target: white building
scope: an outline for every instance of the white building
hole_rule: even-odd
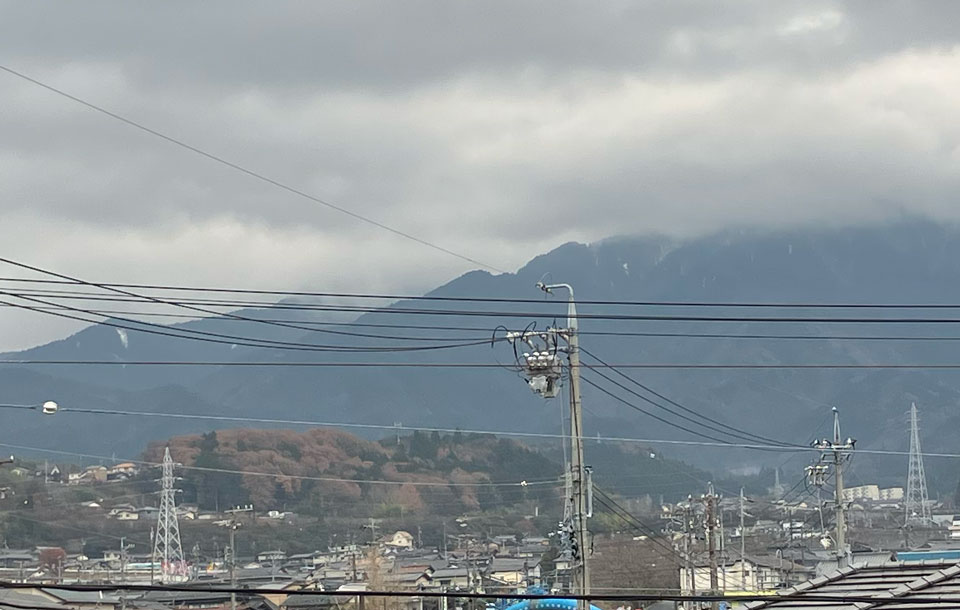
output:
[[[732,593],[740,592],[763,593],[785,588],[804,581],[813,575],[813,570],[778,556],[769,557],[747,557],[743,562],[739,558],[718,564],[718,586],[720,591]],[[691,569],[681,566],[680,571],[681,595],[689,595],[710,591],[710,565],[700,564],[692,568],[693,576],[691,580]]]

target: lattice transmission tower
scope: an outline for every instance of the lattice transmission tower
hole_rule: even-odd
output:
[[[177,491],[175,487],[174,465],[168,446],[165,450],[162,466],[161,493],[158,521],[155,536],[153,555],[153,563],[160,562],[160,582],[182,581],[186,578],[186,565],[184,561],[176,509],[175,495]]]
[[[907,488],[905,502],[905,525],[927,526],[932,522],[931,508],[928,500],[928,495],[921,450],[916,403],[912,403],[910,414],[910,444]]]

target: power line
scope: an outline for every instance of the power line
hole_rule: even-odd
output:
[[[409,240],[478,266],[502,273],[508,273],[496,267],[393,227],[340,206],[235,163],[215,154],[206,151],[92,103],[6,66],[0,64],[0,69],[8,73],[141,131],[156,137],[215,162],[285,191],[316,203]]]
[[[256,318],[252,318],[232,313],[219,312],[204,308],[161,299],[148,295],[143,295],[122,289],[104,286],[59,273],[5,258],[0,258],[0,262],[42,274],[80,283],[84,285],[159,304],[172,306],[205,314],[214,314],[233,319],[299,330],[352,337],[381,338],[386,337],[368,334],[317,328],[290,323],[272,322]],[[264,341],[245,337],[234,337],[206,331],[199,331],[191,329],[179,329],[183,332],[188,332],[200,335],[209,335],[251,341]],[[48,305],[57,305],[48,301],[42,300],[16,293],[0,291],[0,294],[28,300]],[[164,328],[162,325],[119,318],[120,320]],[[274,343],[285,344],[290,342],[274,341]],[[86,310],[75,309],[73,310],[88,313]],[[328,346],[314,346],[318,347],[330,347]],[[421,349],[419,348],[405,348],[409,349]],[[49,314],[54,312],[45,312]]]
[[[97,320],[55,311],[48,308],[42,309],[32,306],[0,300],[0,304],[48,315],[144,333],[211,343],[273,349],[315,352],[374,353],[424,351],[484,345],[494,341],[504,340],[493,338],[487,340],[443,345],[406,347],[400,346],[349,346],[325,345],[262,339],[192,329],[178,328],[121,317],[112,318],[135,326],[120,324],[109,319]],[[0,294],[51,306],[51,301],[24,296],[0,290]],[[85,309],[63,306],[66,310],[97,316],[92,312]]]
[[[566,302],[527,298],[425,295],[386,293],[326,292],[230,288],[134,283],[100,283],[104,286],[140,289],[237,294],[257,294],[262,295],[391,300],[411,300],[465,302],[519,303],[535,304],[566,305]],[[851,303],[779,302],[744,302],[617,300],[577,299],[579,305],[601,305],[655,307],[694,307],[701,308],[716,307],[749,308],[813,309],[960,309],[960,304],[937,303]],[[48,280],[0,277],[0,281],[68,285],[79,285],[74,282],[62,280]]]
[[[615,394],[592,381],[588,378],[582,377],[583,381],[621,403],[629,407],[670,426],[689,433],[701,438],[705,438],[722,444],[728,442],[721,438],[706,434],[671,421],[656,415]],[[740,445],[741,447],[765,451],[770,451],[769,446],[759,445]],[[796,450],[801,449],[807,449],[804,447],[794,446],[772,445],[776,448]],[[649,403],[656,404],[642,396],[638,395]],[[621,387],[623,386],[614,381],[613,383]],[[592,371],[597,374],[602,375],[599,371]],[[609,377],[603,376],[604,378],[609,380]]]
[[[580,377],[584,382],[632,409],[650,417],[667,425],[689,433],[699,437],[723,443],[724,439],[706,434],[671,421],[648,411],[621,397],[620,397],[596,383],[586,376]],[[650,404],[663,408],[662,406],[647,398],[637,395]],[[609,377],[604,376],[608,381]]]
[[[131,411],[64,407],[57,411],[109,415],[159,417],[205,420],[231,421],[288,425],[309,425],[321,427],[361,428],[397,431],[398,427],[394,425],[345,422],[331,422],[308,420],[239,417],[233,416]],[[791,453],[812,451],[819,452],[817,448],[799,445],[755,444],[721,441],[699,441],[678,439],[644,438],[596,435],[592,436],[583,435],[578,437],[585,441],[599,441],[633,443],[651,445],[670,445],[712,447],[736,449],[761,449]],[[569,436],[553,433],[525,432],[517,431],[413,426],[403,425],[399,430],[446,433],[455,433],[549,439],[569,439]],[[907,451],[854,449],[849,453],[899,456],[909,456]],[[923,457],[950,458],[960,458],[960,453],[941,453],[922,452]],[[37,409],[41,405],[35,404],[0,405],[0,408]],[[95,459],[115,459],[110,457],[67,453],[73,455]],[[0,443],[11,448],[24,448]],[[53,451],[43,449],[37,451]]]
[[[729,436],[750,442],[759,442],[785,445],[790,445],[781,441],[767,438],[744,431],[743,432],[682,405],[653,390],[628,376],[614,367],[609,369],[657,397],[695,416],[699,419],[675,411],[657,402],[630,389],[604,373],[598,370],[592,372],[630,394],[679,418],[710,431]],[[607,362],[603,361],[581,347],[582,351],[601,363],[609,366]],[[704,423],[701,419],[727,429],[722,430]]]
[[[244,423],[341,428],[374,429],[393,432],[400,431],[476,434],[498,436],[510,436],[543,439],[564,439],[569,438],[561,434],[509,431],[483,430],[458,428],[407,426],[398,427],[394,425],[292,419],[243,417],[239,416],[136,411],[112,409],[73,407],[66,406],[59,408],[58,413],[70,413],[95,415],[143,417],[196,420],[203,421],[227,421]],[[41,404],[18,404],[16,405],[0,405],[0,408],[8,408],[40,410]],[[618,437],[588,436],[579,435],[583,441],[595,440],[614,441],[626,440]],[[730,446],[730,443],[721,439],[716,439],[716,445]],[[806,450],[810,448],[797,446],[793,450]],[[764,447],[752,445],[748,447]],[[636,441],[643,442],[643,438]]]
[[[501,369],[514,370],[511,366],[502,364],[459,362],[367,362],[345,361],[201,361],[179,360],[110,360],[12,359],[0,359],[0,365],[28,365],[151,366],[274,367],[339,368],[445,368],[470,369]],[[790,364],[730,363],[679,363],[617,363],[609,365],[581,364],[582,369],[606,369],[610,368],[666,370],[883,370],[960,370],[960,363],[879,363],[867,364],[827,363]]]
[[[465,591],[416,591],[356,590],[337,592],[327,592],[308,589],[289,589],[262,587],[256,589],[189,585],[90,584],[44,584],[43,589],[80,592],[88,591],[117,592],[130,591],[141,592],[158,591],[180,593],[233,593],[251,595],[323,596],[336,595],[363,598],[391,597],[402,598],[453,598],[483,600],[504,597],[502,593],[477,593]],[[586,595],[567,593],[560,594],[563,598],[587,601],[601,601],[622,602],[626,598],[637,601],[674,601],[678,602],[747,601],[777,602],[786,601],[854,603],[877,603],[878,597],[868,595],[842,594],[793,593],[781,592],[774,596],[767,594],[712,594],[680,595],[659,593],[651,594],[638,593],[627,595],[593,593]],[[909,603],[960,604],[960,596],[931,595],[909,596]],[[557,600],[558,594],[511,593],[506,596],[516,600]],[[34,583],[0,582],[0,589],[32,589],[38,586]]]
[[[658,540],[661,535],[638,524],[632,519],[632,514],[628,518],[629,513],[622,513],[601,497],[595,497],[595,502],[605,508],[611,514],[630,526],[632,530],[640,533],[647,537],[651,543],[663,551],[672,556],[676,557],[682,561],[684,558],[682,554],[663,543]]]
[[[590,313],[578,313],[575,318],[591,320],[742,323],[895,324],[960,324],[960,318],[908,317],[823,317],[795,316],[743,316],[635,314]],[[393,314],[401,315],[531,318],[551,317],[562,314],[545,312],[463,309],[419,308],[388,306],[289,304],[285,303],[257,302],[275,309]],[[166,300],[110,288],[108,285],[89,282],[80,283],[132,296],[134,299],[118,299],[114,297],[82,296],[63,296],[62,299],[84,299],[124,302],[142,302],[147,301],[198,310],[191,304],[217,302],[220,307],[243,307],[249,305],[250,301],[203,300],[196,298],[188,300]],[[38,268],[13,262],[8,259],[0,259],[0,261],[34,270]],[[70,277],[50,272],[39,270],[60,277]],[[257,318],[249,318],[250,322],[259,322]],[[222,312],[205,311],[226,316]]]
[[[752,442],[757,441],[775,444],[791,445],[782,441],[743,431],[685,406],[656,391],[621,371],[615,367],[611,367],[611,371],[631,383],[673,406],[694,416],[699,419],[693,418],[674,413],[678,417],[709,429]],[[632,391],[599,371],[593,371],[597,374],[633,395],[649,402],[657,404],[638,393]],[[609,363],[582,347],[581,351],[601,364],[609,366]],[[728,431],[726,432],[721,431],[704,424],[699,420],[704,420]],[[672,413],[674,412],[665,407],[661,407]]]
[[[938,335],[847,335],[825,334],[815,335],[748,333],[655,332],[579,330],[580,335],[619,337],[714,339],[751,340],[866,341],[947,342],[960,341],[960,336]],[[455,326],[376,323],[297,320],[298,325],[379,328],[406,330],[459,331],[472,332],[489,332],[491,328],[484,326]],[[191,320],[215,320],[219,322],[238,322],[245,321],[224,317],[218,313],[207,316],[130,310],[88,309],[91,314],[104,315],[116,314]],[[437,337],[370,335],[377,338],[416,341],[468,341],[481,340],[481,337]],[[281,304],[265,302],[215,305],[226,307],[245,307],[261,306],[266,309],[289,309],[298,310],[297,306],[286,307]],[[136,299],[93,298],[97,300],[137,303],[144,302]],[[59,310],[70,309],[63,304],[35,308],[39,310]],[[290,322],[290,319],[262,318],[262,320],[273,322]],[[18,295],[36,296],[41,293],[32,293],[17,292]],[[14,307],[1,302],[0,306]],[[198,302],[190,300],[191,305]]]
[[[556,485],[558,479],[504,482],[496,482],[484,481],[472,483],[424,481],[397,481],[347,478],[341,477],[319,477],[300,475],[206,467],[179,465],[178,467],[188,470],[250,476],[257,476],[321,482],[339,482],[363,484],[402,485],[429,487],[518,487],[549,485]],[[163,463],[127,458],[117,458],[105,456],[19,445],[0,442],[0,446],[23,451],[30,451],[101,460],[121,459],[123,461],[153,467],[160,467]]]

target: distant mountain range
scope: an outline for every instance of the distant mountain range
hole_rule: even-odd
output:
[[[670,302],[899,303],[960,304],[960,228],[914,220],[859,228],[804,228],[774,232],[740,231],[686,240],[652,236],[614,238],[588,245],[569,243],[534,259],[515,274],[468,273],[429,294],[442,297],[543,298],[533,285],[544,277],[574,285],[578,299]],[[3,402],[33,402],[49,399],[80,407],[358,423],[510,431],[559,433],[562,401],[546,402],[534,396],[514,373],[504,369],[256,367],[66,366],[0,366]],[[604,374],[662,406],[655,406],[589,371],[585,377],[675,427],[623,404],[589,385],[584,388],[585,434],[650,439],[745,442],[730,429],[801,444],[829,433],[830,406],[841,408],[843,430],[864,448],[905,451],[908,441],[906,412],[913,401],[920,409],[925,451],[959,452],[960,374],[949,370],[879,369],[629,369],[626,374],[691,411],[683,411],[609,371]],[[582,347],[610,363],[870,364],[960,363],[960,324],[857,323],[836,321],[781,323],[593,319],[581,319]],[[47,360],[178,361],[304,363],[310,361],[512,363],[513,353],[505,346],[473,346],[437,351],[394,353],[319,353],[191,341],[95,325],[60,341],[3,357]],[[33,412],[4,412],[3,442],[102,455],[131,455],[152,439],[239,425],[231,422],[69,414],[43,418]],[[482,339],[492,337],[496,327],[522,328],[537,316],[539,324],[562,320],[566,307],[562,297],[547,305],[509,302],[403,301],[391,305],[392,313],[370,312],[354,317],[361,324],[469,328],[465,330],[319,326],[315,328],[395,336]],[[783,465],[785,484],[798,480],[809,455],[703,446],[661,445],[657,450],[725,476]],[[581,314],[818,317],[960,317],[953,311],[648,307],[581,304]],[[345,346],[421,345],[441,343],[338,335],[215,318],[173,326],[179,328],[289,342]],[[904,484],[907,457],[860,455],[856,460],[849,483]],[[264,307],[241,314],[306,322],[342,322],[347,314]],[[931,457],[927,464],[931,488],[946,493],[956,485],[960,463]],[[854,335],[936,337],[927,341],[842,339]],[[382,437],[390,431],[370,430],[367,436]],[[436,310],[471,310],[453,316]]]

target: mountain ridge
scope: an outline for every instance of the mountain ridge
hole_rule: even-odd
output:
[[[751,302],[960,303],[960,229],[914,219],[893,224],[840,228],[805,228],[776,231],[730,231],[683,240],[660,236],[616,237],[588,244],[569,242],[533,259],[512,274],[471,271],[428,292],[430,296],[539,298],[533,285],[547,273],[550,281],[571,282],[581,300]],[[339,369],[222,367],[181,374],[168,370],[162,381],[179,385],[188,393],[176,410],[373,423],[472,428],[494,431],[559,432],[558,407],[535,398],[518,378],[497,369]],[[684,405],[731,426],[799,443],[812,438],[830,405],[840,405],[844,428],[859,437],[863,447],[904,450],[908,438],[899,416],[915,400],[922,409],[925,448],[930,451],[960,450],[948,430],[960,399],[960,375],[949,371],[823,370],[780,370],[764,371],[629,370],[625,373]],[[583,319],[583,347],[612,363],[635,362],[900,364],[956,361],[951,342],[804,340],[590,335],[603,332],[827,335],[959,335],[960,331],[932,325],[828,323],[662,322],[622,322]],[[587,434],[695,440],[704,438],[661,423],[588,387],[584,391]],[[502,303],[469,306],[501,313],[490,317],[373,312],[358,316],[359,323],[487,327],[491,336],[498,325],[520,328],[533,320],[509,314],[531,311],[531,304]],[[434,353],[322,355],[325,360],[492,363],[513,359],[508,350],[465,349]],[[703,447],[693,450],[675,446],[664,450],[694,463],[740,470],[769,464],[768,454]],[[907,459],[861,457],[857,467],[862,478],[894,484]],[[251,347],[230,358],[298,363],[322,358],[315,354]],[[933,488],[953,489],[956,468],[941,461],[928,466]],[[674,415],[609,385],[594,374],[592,378],[641,408],[683,425]],[[562,295],[543,307],[542,324],[563,320],[566,306]],[[456,309],[449,303],[399,300],[390,309]],[[115,389],[122,385],[108,369],[97,377],[97,384]],[[716,308],[711,313],[763,314],[763,310]],[[583,304],[581,313],[601,313],[617,308]],[[42,345],[30,352],[39,360],[54,351]],[[192,359],[203,359],[180,342],[175,348]],[[350,343],[369,346],[383,340],[351,338]],[[671,313],[677,309],[652,307],[646,313]],[[258,325],[259,336],[269,336],[272,327]],[[717,435],[706,426],[692,426],[702,434]],[[440,332],[405,330],[412,337]],[[61,373],[42,368],[42,373],[55,378]],[[128,391],[148,391],[142,382]],[[791,467],[798,471],[803,461],[795,458]],[[305,341],[314,335],[302,333],[295,340]],[[242,332],[252,333],[252,325],[240,325]],[[84,395],[84,405],[97,401]]]

